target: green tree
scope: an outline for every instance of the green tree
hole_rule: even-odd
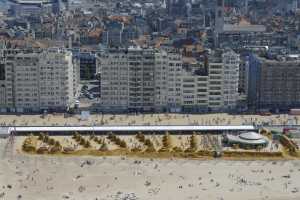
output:
[[[119,146],[122,148],[127,148],[127,145],[125,141],[123,140],[121,140]]]
[[[170,149],[171,147],[171,140],[170,136],[168,132],[166,132],[166,133],[163,137],[162,139],[163,147],[167,149]]]
[[[104,142],[103,142],[99,150],[102,151],[108,151],[108,148],[106,143]]]
[[[54,145],[55,144],[55,140],[52,138],[50,138],[48,142],[49,145]]]
[[[90,142],[88,140],[86,141],[85,142],[84,147],[86,148],[90,148],[91,146]]]

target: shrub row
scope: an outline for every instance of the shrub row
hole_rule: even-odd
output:
[[[36,142],[33,137],[32,135],[28,137],[24,140],[24,141],[22,145],[22,150],[26,152],[35,152],[36,150]]]
[[[106,137],[117,145],[122,148],[127,148],[127,146],[126,142],[118,137],[114,134],[112,133],[108,133],[110,134]]]
[[[139,132],[136,136],[137,140],[142,143],[147,147],[145,151],[146,152],[156,152],[156,150],[153,143],[149,138],[147,140],[144,134],[140,133]],[[143,150],[139,148],[135,148],[130,151],[136,152],[141,151]]]
[[[280,138],[280,142],[284,147],[288,149],[291,154],[295,154],[297,150],[298,147],[285,135],[281,135]]]
[[[252,158],[259,157],[279,157],[283,156],[282,152],[263,152],[247,151],[224,151],[222,152],[225,157],[254,157]]]
[[[84,138],[80,135],[81,134],[75,133],[72,138],[80,145],[84,147],[85,148],[90,148],[91,146],[90,141],[85,139],[86,138]]]

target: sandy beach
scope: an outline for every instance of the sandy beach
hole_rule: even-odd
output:
[[[224,113],[217,113],[215,114],[148,114],[128,115],[124,114],[120,115],[111,115],[107,114],[103,115],[99,114],[95,115],[90,115],[88,118],[84,119],[79,115],[74,115],[67,117],[62,114],[49,114],[43,117],[40,115],[0,115],[0,125],[5,126],[11,125],[24,126],[76,126],[99,125],[244,125],[255,124],[260,125],[264,124],[271,125],[296,124],[300,124],[300,116],[296,116],[284,114],[267,116],[255,115],[232,115]]]
[[[150,200],[157,199],[169,200],[180,199],[193,199],[238,200],[243,199],[256,200],[260,199],[285,200],[300,199],[300,161],[226,161],[217,159],[208,161],[179,159],[149,159],[117,157],[70,157],[38,155],[27,155],[13,151],[5,153],[4,148],[8,140],[0,138],[1,157],[0,162],[0,199],[9,200],[13,199],[36,200],[70,199],[87,200],[134,199]]]

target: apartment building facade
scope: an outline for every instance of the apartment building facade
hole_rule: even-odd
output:
[[[15,112],[15,106],[14,99],[15,96],[13,92],[14,90],[14,73],[13,68],[15,54],[16,55],[23,52],[26,53],[30,53],[34,52],[30,49],[6,49],[5,46],[1,48],[0,53],[0,66],[1,76],[0,83],[1,87],[0,92],[0,110],[1,112],[5,112],[10,111]]]
[[[183,67],[183,59],[179,52],[154,49],[128,48],[130,49],[111,49],[98,55],[98,70],[101,74],[101,109],[105,112],[122,112],[139,111],[143,112],[151,111],[162,112],[166,111],[171,112],[201,112],[227,110],[234,110],[236,106],[238,98],[239,62],[239,55],[231,51],[222,54],[216,59],[211,59],[211,62],[206,63],[198,62],[195,64],[187,67]]]
[[[182,56],[178,52],[174,51],[165,51],[161,50],[156,52],[155,65],[155,75],[154,79],[155,83],[155,110],[162,112],[162,111],[179,112],[181,111],[181,93],[182,87],[181,89],[182,73]]]
[[[264,57],[260,57],[252,54],[250,57],[249,70],[249,74],[248,105],[250,109],[255,110],[269,110],[276,111],[281,110],[286,111],[292,108],[300,108],[300,60],[298,56],[292,58],[288,56],[280,59],[268,59]]]
[[[115,112],[140,111],[162,111],[168,108],[176,109],[180,104],[180,81],[181,60],[179,54],[172,53],[168,54],[166,52],[153,49],[129,48],[127,49],[111,49],[107,52],[98,55],[98,70],[101,74],[101,100],[102,110]]]
[[[192,69],[188,71],[186,70],[185,69],[182,75],[182,88],[181,99],[182,111],[187,112],[207,112],[208,110],[208,103],[209,103],[208,99],[209,97],[208,92],[209,78],[208,74],[198,73],[197,69]]]
[[[231,51],[229,51],[218,55],[211,55],[207,63],[203,62],[198,62],[185,69],[182,75],[182,105],[183,111],[194,112],[221,111],[228,111],[236,109],[238,98],[239,67],[240,60],[239,55]]]
[[[5,75],[1,77],[0,83],[1,85],[1,91],[0,106],[2,112],[39,112],[43,110],[64,111],[69,109],[75,103],[75,99],[78,93],[78,79],[79,67],[73,60],[71,52],[61,49],[54,48],[45,50],[31,51],[20,50],[16,51],[10,50],[3,50],[1,60],[1,69]]]
[[[232,51],[226,51],[226,52],[222,54],[223,71],[222,78],[222,86],[223,84],[222,93],[224,103],[223,108],[226,110],[232,110],[236,108],[239,96],[238,88],[239,86],[239,78],[240,60],[240,56]]]

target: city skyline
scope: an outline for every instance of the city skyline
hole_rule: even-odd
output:
[[[300,200],[300,0],[80,0],[0,0],[0,199],[11,200],[51,200],[55,199],[86,200],[204,200]]]

